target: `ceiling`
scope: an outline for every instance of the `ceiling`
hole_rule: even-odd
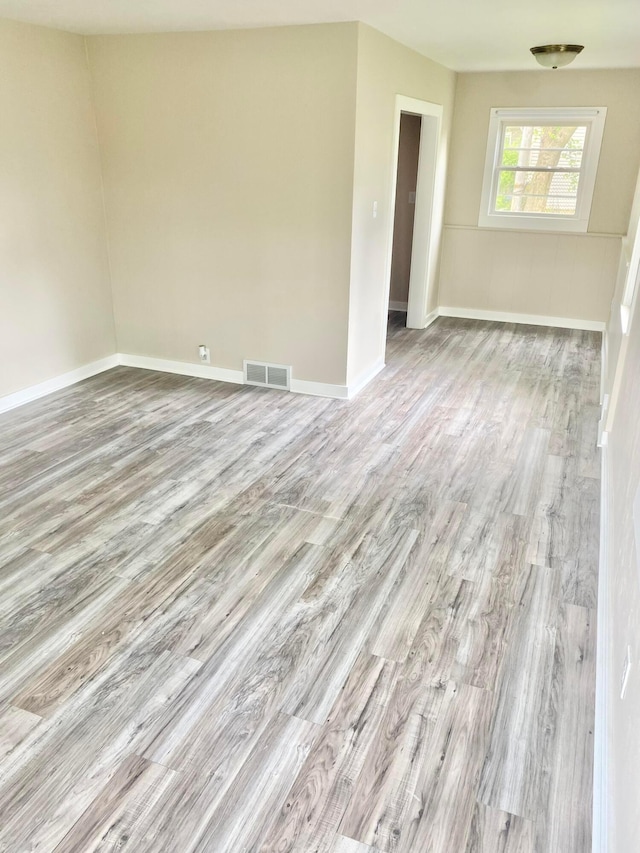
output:
[[[640,67],[640,0],[0,0],[0,16],[87,34],[201,30],[360,20],[387,34],[398,41],[455,70],[530,70],[538,67],[529,52],[532,45],[563,42],[585,44],[585,49],[571,68],[605,68]]]

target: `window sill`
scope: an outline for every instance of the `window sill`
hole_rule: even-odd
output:
[[[499,230],[521,230],[554,233],[587,233],[588,227],[588,220],[580,219],[575,219],[559,221],[530,216],[514,216],[485,214],[480,216],[478,222],[478,228],[489,228]]]

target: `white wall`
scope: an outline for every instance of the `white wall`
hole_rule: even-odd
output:
[[[0,397],[76,369],[116,351],[104,223],[99,155],[83,37],[0,19],[0,265]]]
[[[640,111],[633,108],[640,85],[640,68],[615,71],[584,71],[567,69],[554,72],[545,70],[508,73],[465,73],[458,76],[449,173],[439,299],[441,305],[606,322],[617,272],[621,235],[626,233],[636,176],[640,162]],[[503,231],[477,227],[491,107],[606,106],[608,110],[588,233],[583,235],[518,231]]]

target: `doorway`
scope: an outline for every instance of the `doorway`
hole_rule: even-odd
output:
[[[443,218],[446,157],[440,156],[443,106],[397,94],[395,107],[391,199],[390,209],[395,212],[402,210],[398,234],[396,235],[396,215],[390,220],[387,255],[385,309],[389,308],[391,301],[401,304],[404,300],[399,297],[401,282],[408,278],[406,324],[408,328],[423,329],[437,317],[435,301],[435,281],[442,230]],[[418,150],[415,190],[411,190],[404,182],[404,165],[406,161],[408,175],[411,175],[410,163],[414,161],[416,141]],[[401,131],[405,138],[402,165],[400,161]],[[402,255],[398,254],[394,268],[394,242],[399,253],[402,244]],[[387,334],[387,310],[385,310],[383,336]],[[411,221],[410,242],[407,233],[407,221]],[[392,297],[392,267],[394,276]],[[419,135],[415,134],[419,123]]]
[[[400,118],[396,181],[396,187],[389,297],[389,312],[400,312],[405,316],[392,318],[394,325],[405,324],[408,304],[415,212],[422,116],[402,111]]]

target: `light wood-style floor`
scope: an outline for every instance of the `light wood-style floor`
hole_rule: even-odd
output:
[[[600,470],[596,448],[600,336],[594,333],[441,319],[424,332],[405,330],[395,316],[390,325],[387,369],[353,402],[341,402],[122,368],[118,368],[0,418],[0,849],[3,853],[117,851],[128,853],[471,853],[588,853],[590,846],[595,620]]]

